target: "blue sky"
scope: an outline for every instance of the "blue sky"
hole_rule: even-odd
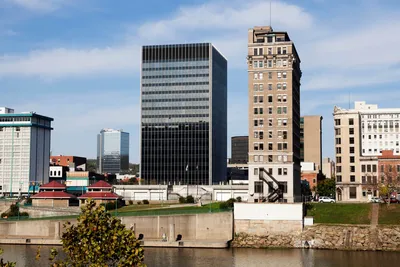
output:
[[[69,154],[94,158],[96,154],[96,134],[103,128],[116,128],[131,132],[131,162],[139,162],[139,124],[140,120],[139,99],[139,80],[140,46],[151,44],[197,42],[211,42],[227,57],[229,69],[228,78],[228,137],[248,134],[247,113],[247,87],[246,56],[247,29],[257,25],[269,25],[269,1],[255,0],[217,0],[205,1],[151,0],[141,1],[117,0],[0,0],[0,106],[12,107],[18,111],[35,111],[55,118],[52,138],[52,154]],[[294,0],[290,1],[272,1],[272,25],[275,30],[288,31],[297,48],[302,62],[301,115],[323,115],[323,156],[334,156],[332,114],[334,105],[348,107],[350,102],[361,100],[377,104],[381,107],[399,107],[400,63],[400,3],[396,0]]]

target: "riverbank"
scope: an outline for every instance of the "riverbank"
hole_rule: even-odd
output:
[[[244,248],[300,248],[323,249],[342,250],[387,251],[400,251],[400,225],[392,226],[385,225],[385,226],[380,225],[376,226],[366,225],[335,225],[319,224],[307,227],[302,232],[287,234],[276,234],[256,235],[245,233],[236,233],[231,247]]]

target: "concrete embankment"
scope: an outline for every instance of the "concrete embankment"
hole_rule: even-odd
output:
[[[121,217],[122,222],[128,227],[133,227],[137,237],[143,236],[142,245],[154,247],[197,247],[220,248],[227,247],[229,243],[233,238],[232,230],[233,228],[233,216],[231,212],[216,213],[181,215],[151,216],[143,216]],[[64,230],[63,225],[67,220],[29,220],[25,221],[8,221],[0,223],[0,244],[30,244],[55,245],[60,244],[60,238]],[[180,240],[176,241],[178,236],[180,236]],[[74,224],[74,219],[70,221]]]

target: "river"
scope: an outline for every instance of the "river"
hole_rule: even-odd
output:
[[[198,249],[149,248],[145,248],[145,263],[150,267],[154,266],[169,267],[201,267],[205,266],[228,267],[332,267],[390,267],[399,266],[400,260],[400,252],[375,252],[353,251],[317,250],[287,249]],[[35,260],[37,246],[9,245],[2,245],[4,252],[3,256],[6,260],[17,261],[17,267],[27,266],[31,267],[38,266],[47,266],[48,251],[49,247],[42,247],[42,256],[40,261]]]

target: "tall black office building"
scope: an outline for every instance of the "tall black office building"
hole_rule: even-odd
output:
[[[248,164],[248,154],[249,140],[248,136],[233,136],[231,139],[231,158],[230,163],[233,164]]]
[[[205,185],[217,183],[226,179],[227,137],[227,61],[211,43],[199,43],[197,44],[188,44],[143,46],[142,51],[141,82],[141,162],[140,167],[141,177],[147,181],[160,184],[201,184]]]

